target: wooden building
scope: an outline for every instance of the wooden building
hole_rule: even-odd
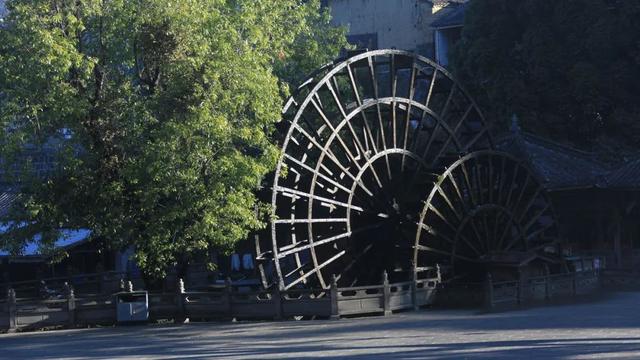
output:
[[[501,150],[508,152],[528,163],[550,195],[558,217],[563,236],[567,241],[566,251],[568,255],[579,256],[598,255],[604,257],[606,268],[633,271],[640,270],[640,156],[634,156],[616,161],[614,156],[585,152],[523,132],[516,125],[510,133],[498,138],[498,145]]]

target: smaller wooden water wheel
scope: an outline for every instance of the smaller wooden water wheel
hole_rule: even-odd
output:
[[[429,195],[420,216],[415,240],[414,263],[418,277],[425,277],[438,266],[447,269],[445,280],[458,280],[477,281],[493,268],[505,265],[518,265],[537,258],[551,258],[559,256],[557,223],[551,203],[545,191],[525,164],[506,154],[489,150],[475,152],[465,156],[451,165],[439,178]]]

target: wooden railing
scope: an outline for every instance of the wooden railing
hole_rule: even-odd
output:
[[[500,308],[550,300],[568,298],[596,293],[601,288],[600,274],[597,270],[592,270],[563,274],[558,274],[522,279],[518,281],[508,281],[494,282],[489,275],[485,284],[485,305],[488,310],[492,310]]]

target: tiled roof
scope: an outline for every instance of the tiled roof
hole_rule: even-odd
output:
[[[606,185],[608,188],[619,189],[640,189],[640,155],[638,158],[621,164],[615,169],[609,173],[606,179]]]
[[[611,157],[605,154],[586,152],[521,131],[519,128],[497,138],[496,144],[497,148],[527,162],[529,166],[543,184],[547,190],[558,190],[580,188],[590,188],[613,189],[640,191],[640,155],[631,160],[612,162]]]
[[[68,249],[81,244],[90,239],[91,232],[85,229],[73,230],[64,229],[60,231],[62,236],[55,241],[55,248],[60,249]],[[42,255],[40,251],[39,242],[39,236],[36,236],[33,241],[28,242],[22,250],[20,256],[26,256],[30,257]],[[0,250],[0,257],[11,256],[8,252],[4,250]],[[0,232],[4,231],[8,227],[5,225],[0,225]]]
[[[89,239],[91,232],[85,229],[77,230],[62,229],[61,232],[61,237],[55,241],[55,248],[69,248],[80,244]],[[0,218],[6,221],[6,217],[12,205],[20,196],[20,194],[14,190],[5,188],[4,190],[0,190]],[[41,255],[39,245],[39,235],[36,235],[32,241],[28,242],[22,250],[20,256],[37,257]],[[0,223],[0,234],[7,231],[9,222]],[[0,257],[10,256],[8,252],[0,246]]]
[[[599,187],[612,168],[598,159],[597,155],[580,151],[564,145],[540,138],[534,135],[517,131],[497,139],[497,148],[512,155],[528,162],[529,166],[543,184],[547,190],[558,190],[576,188]]]

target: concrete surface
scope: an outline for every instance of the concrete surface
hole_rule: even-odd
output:
[[[616,293],[606,299],[573,305],[560,305],[492,314],[479,314],[472,311],[427,310],[419,312],[398,314],[388,317],[308,321],[215,323],[196,323],[180,326],[141,326],[0,335],[0,359],[34,358],[41,359],[111,359],[115,358],[192,359],[220,358],[225,359],[308,359],[312,358],[347,359],[430,359],[525,358],[602,359],[619,358],[640,359],[640,293]]]

